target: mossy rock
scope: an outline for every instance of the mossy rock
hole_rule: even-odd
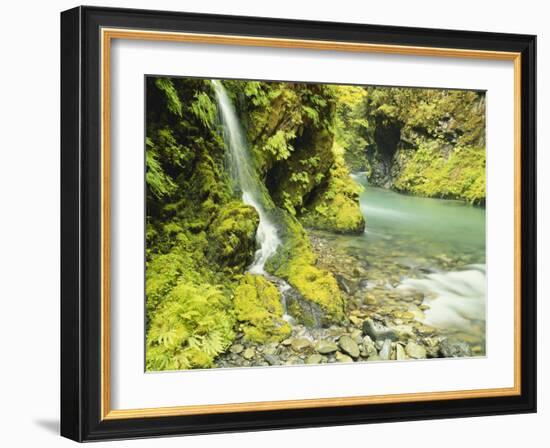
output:
[[[314,324],[325,325],[341,322],[344,317],[344,299],[338,287],[337,282],[332,273],[316,266],[316,257],[313,251],[308,237],[300,223],[295,218],[280,210],[279,214],[274,214],[281,223],[281,237],[284,243],[266,265],[266,269],[273,274],[286,280],[300,295],[295,305],[290,305],[289,310],[291,315],[299,321],[309,325]]]
[[[397,191],[421,196],[451,199],[460,199],[478,205],[484,205],[486,196],[486,152],[484,147],[455,147],[445,156],[438,142],[428,141],[421,144],[417,150],[401,157],[405,159],[404,167],[395,180],[394,187]]]
[[[334,163],[329,172],[328,177],[322,188],[319,189],[307,205],[307,210],[298,218],[306,227],[340,233],[350,233],[358,234],[363,233],[365,226],[365,221],[359,205],[359,195],[361,188],[350,176],[342,155],[342,148],[334,147]]]
[[[239,201],[233,201],[223,206],[209,228],[208,233],[209,244],[207,252],[208,257],[223,268],[228,268],[235,272],[242,272],[252,261],[256,246],[255,237],[256,230],[259,222],[259,217],[257,212],[254,208]]]
[[[245,274],[242,278],[235,290],[234,301],[235,310],[237,319],[241,324],[240,326],[244,334],[245,339],[256,343],[279,342],[291,335],[291,327],[283,318],[284,311],[279,291],[276,287],[262,276],[249,274]]]

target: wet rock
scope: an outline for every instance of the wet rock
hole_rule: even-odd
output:
[[[242,356],[247,360],[251,360],[255,355],[255,350],[251,347],[250,347],[245,350],[244,351]]]
[[[277,350],[277,344],[270,344],[264,348],[263,353],[267,355],[272,355],[276,354]]]
[[[425,359],[427,354],[426,350],[423,346],[412,341],[409,341],[406,346],[405,349],[406,354],[410,357],[414,359]]]
[[[339,362],[346,363],[353,362],[353,359],[349,356],[338,351],[335,356],[336,361]]]
[[[379,301],[377,297],[374,293],[366,293],[364,299],[364,303],[371,306],[376,305],[380,302]]]
[[[369,336],[375,340],[384,340],[388,339],[394,341],[398,339],[397,335],[395,331],[387,327],[381,325],[375,322],[371,319],[366,319],[363,323],[363,334]]]
[[[338,344],[341,350],[353,358],[359,357],[359,348],[357,344],[350,336],[344,335],[339,340]]]
[[[350,334],[350,337],[358,344],[360,344],[362,341],[363,336],[362,334],[362,330],[358,329],[353,329]]]
[[[397,344],[396,347],[396,360],[403,360],[407,359],[407,356],[403,347],[401,344]]]
[[[312,354],[305,360],[306,364],[320,364],[322,361],[323,357],[319,354]]]
[[[320,354],[328,354],[336,352],[338,350],[338,346],[333,342],[324,340],[320,340],[317,344],[315,348]]]
[[[439,351],[443,357],[466,357],[471,356],[471,351],[470,346],[465,342],[456,340],[446,339],[440,343]]]
[[[230,348],[230,352],[234,354],[238,354],[242,352],[244,348],[243,345],[239,344],[235,344]]]
[[[305,338],[298,338],[292,340],[291,345],[293,350],[298,352],[303,350],[311,346],[311,341]]]
[[[379,355],[380,359],[385,360],[390,360],[391,354],[391,348],[392,350],[391,343],[392,341],[389,339],[385,339],[383,343],[382,347],[379,353]]]
[[[425,325],[421,325],[417,327],[417,332],[422,335],[430,335],[434,333],[435,331],[435,329]]]
[[[274,355],[270,354],[264,354],[264,358],[266,362],[270,365],[278,365],[281,363],[278,357]]]
[[[403,324],[401,325],[391,325],[390,327],[397,335],[399,339],[407,339],[414,336],[414,331],[412,326],[410,325]]]
[[[304,364],[304,361],[298,357],[296,356],[291,356],[286,362],[285,364],[288,365],[295,365]]]
[[[314,328],[319,327],[333,320],[319,305],[313,302],[306,300],[298,291],[292,288],[284,294],[289,314],[298,322],[307,326],[307,327]]]
[[[356,288],[352,281],[344,276],[340,274],[335,274],[334,276],[341,290],[345,292],[346,294],[351,295],[355,292]]]
[[[365,356],[369,357],[378,353],[374,342],[370,337],[371,336],[365,336],[362,341],[363,351],[365,353],[364,357]]]

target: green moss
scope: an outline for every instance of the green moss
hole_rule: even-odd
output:
[[[280,341],[288,337],[291,333],[291,328],[287,322],[282,318],[284,311],[278,289],[262,276],[246,274],[241,280],[235,291],[234,302],[235,310],[238,321],[246,339],[257,343],[276,342]]]
[[[437,143],[432,142],[421,145],[412,155],[405,165],[404,169],[396,179],[394,187],[399,191],[430,197],[461,199],[474,204],[484,204],[486,195],[485,182],[485,149],[473,147],[456,147],[447,158],[443,156]]]
[[[229,347],[235,336],[233,331],[234,321],[234,316],[231,310],[230,298],[217,287],[206,284],[195,285],[181,280],[171,291],[156,311],[152,319],[147,335],[146,368],[152,371],[211,367],[216,356]]]
[[[295,288],[304,300],[316,306],[322,315],[321,320],[323,324],[327,324],[341,321],[344,316],[344,299],[338,287],[336,280],[331,272],[316,267],[316,257],[313,251],[308,237],[301,225],[296,219],[282,212],[278,219],[284,224],[279,228],[283,229],[282,233],[283,245],[279,249],[276,255],[266,263],[266,269],[275,275],[285,279],[289,284]],[[305,323],[312,316],[308,316],[306,310],[302,309],[299,313],[295,312],[292,316]]]
[[[234,201],[224,205],[209,227],[209,245],[207,253],[208,257],[222,267],[227,268],[233,272],[242,272],[252,261],[255,250],[255,235],[259,220],[258,213],[254,208],[244,204],[240,201]]]
[[[362,188],[351,178],[344,161],[342,149],[337,146],[334,149],[334,163],[329,172],[327,181],[322,188],[307,205],[307,209],[299,219],[307,227],[341,233],[363,233],[365,226],[364,218],[359,206],[359,194]]]

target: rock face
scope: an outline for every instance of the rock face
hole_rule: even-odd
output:
[[[363,334],[370,336],[374,340],[384,340],[389,339],[390,341],[394,341],[398,339],[397,332],[387,327],[385,327],[375,322],[370,318],[363,321]]]
[[[346,159],[359,171],[367,171],[369,184],[429,197],[456,198],[483,205],[485,198],[485,96],[482,92],[431,90],[402,88],[384,89],[369,86],[365,98],[351,114],[370,114],[369,126],[370,134],[365,140],[356,139],[346,150]],[[402,104],[406,101],[407,107],[387,107],[388,104]],[[430,104],[429,109],[420,105]]]
[[[339,346],[341,350],[353,358],[358,358],[360,353],[359,348],[357,344],[350,336],[344,335],[339,340]]]
[[[466,342],[446,339],[441,342],[439,349],[442,357],[466,357],[471,356],[471,351],[470,347]]]

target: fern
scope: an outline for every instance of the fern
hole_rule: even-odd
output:
[[[152,319],[147,336],[147,370],[155,370],[200,368],[209,367],[213,362],[214,358],[228,347],[234,338],[233,328],[234,318],[230,310],[229,300],[219,288],[206,284],[199,287],[181,280],[172,290],[163,303],[156,311]]]
[[[180,100],[176,90],[172,81],[170,78],[158,78],[155,80],[155,84],[158,89],[164,92],[166,98],[168,110],[177,115],[181,117],[183,113],[183,108]]]
[[[210,129],[211,129],[216,119],[217,108],[208,95],[204,92],[201,92],[195,95],[195,100],[191,105],[191,110],[194,115],[201,121],[203,125]]]

